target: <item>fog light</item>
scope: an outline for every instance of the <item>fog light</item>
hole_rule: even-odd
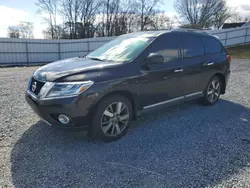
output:
[[[61,114],[58,116],[58,120],[63,124],[65,124],[69,123],[69,119],[70,121],[69,117],[68,117],[65,115]]]

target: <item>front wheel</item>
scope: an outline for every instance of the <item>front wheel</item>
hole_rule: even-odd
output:
[[[120,95],[113,95],[103,99],[97,106],[95,113],[94,113],[90,129],[91,133],[91,135],[95,138],[102,139],[100,140],[107,141],[112,141],[117,139],[123,136],[126,132],[132,119],[132,107],[130,101],[126,98]]]
[[[215,76],[213,76],[210,80],[204,92],[203,98],[201,100],[202,103],[206,105],[211,105],[215,104],[218,100],[220,96],[221,90],[221,81],[219,77]]]

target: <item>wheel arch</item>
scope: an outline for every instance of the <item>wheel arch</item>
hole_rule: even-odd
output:
[[[132,106],[133,119],[136,119],[137,115],[138,107],[137,109],[137,104],[135,98],[135,97],[131,92],[124,90],[116,90],[111,92],[110,92],[101,97],[96,104],[95,107],[96,108],[100,102],[101,101],[108,97],[112,96],[113,95],[120,95],[128,99],[130,102]]]
[[[219,77],[222,83],[222,85],[221,94],[225,94],[226,86],[226,80],[225,76],[221,73],[217,73],[213,76],[215,76]]]

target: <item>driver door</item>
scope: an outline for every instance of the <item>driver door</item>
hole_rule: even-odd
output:
[[[141,71],[142,74],[139,79],[140,83],[144,85],[142,88],[141,86],[139,91],[144,109],[159,105],[158,103],[170,101],[175,98],[180,97],[181,92],[180,83],[180,77],[182,73],[182,68],[179,64],[180,53],[176,36],[169,34],[161,36],[154,41],[146,54],[146,58],[150,53],[156,53],[162,55],[164,58],[164,62],[155,64],[147,63],[145,66],[145,61],[142,66]]]

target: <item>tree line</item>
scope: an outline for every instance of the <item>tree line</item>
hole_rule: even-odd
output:
[[[48,26],[44,32],[45,38],[60,39],[73,39],[88,38],[96,36],[100,37],[107,36],[115,36],[140,30],[159,29],[172,29],[172,23],[169,17],[163,11],[159,11],[159,7],[161,3],[160,0],[87,0],[39,0],[36,4],[41,12],[46,13],[44,19]],[[63,24],[57,24],[60,20]]]
[[[33,23],[25,21],[20,21],[18,25],[9,26],[7,30],[8,34],[9,37],[12,38],[33,38],[33,30],[34,28]]]
[[[187,24],[183,26],[195,29],[207,29],[214,28],[219,29],[229,18],[233,18],[236,14],[233,10],[228,7],[225,0],[175,0],[177,1],[173,4],[177,12],[182,19],[183,19]]]
[[[161,0],[37,0],[36,4],[39,12],[43,17],[44,22],[47,26],[46,30],[43,31],[44,37],[48,39],[76,39],[109,36],[117,36],[123,34],[137,31],[171,29],[175,26],[196,29],[203,29],[220,28],[227,20],[231,19],[238,18],[237,14],[227,5],[226,0],[175,0],[174,7],[179,17],[170,18],[163,10],[164,5]],[[16,32],[12,32],[8,32],[10,37],[17,36]],[[12,28],[11,29],[14,31],[16,27]],[[28,28],[33,29],[33,27]]]

